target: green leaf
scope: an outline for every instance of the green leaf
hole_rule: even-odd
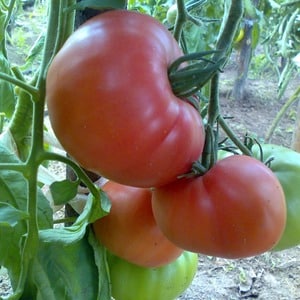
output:
[[[24,68],[33,64],[34,60],[41,54],[41,52],[43,49],[45,41],[45,34],[46,33],[42,32],[37,39],[33,45],[30,49],[28,54],[26,58],[26,64],[22,67]]]
[[[90,233],[88,237],[88,240],[94,251],[95,261],[95,263],[98,269],[99,274],[98,287],[99,292],[98,297],[99,300],[106,299],[111,299],[111,295],[110,284],[108,273],[108,268],[106,258],[106,252],[105,248],[101,245],[99,243],[94,234]]]
[[[12,284],[15,285],[18,280],[20,272],[21,260],[20,243],[22,238],[27,232],[27,227],[25,218],[20,218],[16,224],[12,227],[3,222],[0,222],[0,265],[5,266],[9,271]],[[8,207],[12,207],[19,211],[20,211],[21,216],[23,211],[25,217],[27,206],[27,182],[21,173],[9,170],[0,170],[0,202],[4,203],[0,209],[1,211],[5,204]],[[43,229],[52,227],[53,225],[52,211],[47,200],[39,189],[38,192],[38,220],[39,228]],[[3,142],[5,140],[0,140],[0,163],[19,163],[19,160],[11,148],[6,146]]]
[[[0,112],[3,112],[9,118],[12,116],[15,106],[16,101],[14,93],[14,89],[12,84],[4,80],[0,80]],[[1,72],[11,75],[10,67],[9,63],[5,57],[0,53],[0,68]]]
[[[258,23],[259,22],[255,22],[253,25],[252,31],[251,34],[252,39],[250,40],[252,40],[251,45],[252,49],[255,49],[257,46],[259,41],[260,35],[260,27]]]
[[[68,227],[42,230],[39,232],[41,239],[47,242],[53,242],[57,243],[59,242],[63,245],[70,244],[78,241],[84,237],[86,230],[86,228],[89,224],[94,222],[98,219],[106,215],[109,211],[110,207],[110,203],[105,193],[101,191],[101,197],[100,201],[91,195],[89,195],[88,199],[83,211],[72,226]]]
[[[95,299],[96,300],[110,300],[109,282],[104,278],[108,278],[105,260],[101,257],[97,257],[97,265],[95,262],[96,257],[93,252],[93,248],[89,243],[91,233],[87,232],[83,238],[73,243],[62,246],[60,242],[52,242],[50,243],[42,238],[39,245],[38,253],[32,264],[30,269],[26,287],[21,299],[54,300],[60,299],[77,300]],[[98,255],[103,256],[104,250],[99,250]]]
[[[28,214],[26,212],[19,210],[15,208],[11,205],[7,203],[0,202],[0,226],[7,226],[14,227],[19,221],[24,220],[28,218]]]
[[[66,203],[73,199],[77,194],[78,189],[79,181],[71,181],[66,179],[66,180],[61,181],[57,181],[51,184],[50,187],[51,192],[53,199],[55,205],[61,205]]]
[[[244,5],[245,13],[246,17],[250,17],[251,19],[255,19],[257,17],[256,8],[253,3],[252,0],[244,0]]]
[[[74,9],[79,10],[83,10],[87,8],[96,9],[96,10],[100,10],[104,8],[124,9],[126,7],[127,1],[125,0],[83,0],[68,8],[67,11],[74,10]]]

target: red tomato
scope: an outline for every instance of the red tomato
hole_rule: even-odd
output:
[[[123,184],[144,187],[160,186],[175,180],[177,176],[188,171],[193,163],[201,154],[204,142],[204,134],[202,121],[197,110],[189,104],[174,96],[168,77],[168,66],[182,54],[177,42],[163,25],[149,16],[130,11],[111,11],[92,18],[70,36],[49,67],[46,84],[46,97],[50,120],[57,137],[66,151],[86,169]]]
[[[160,188],[156,189],[153,193],[152,203],[154,215],[158,225],[166,236],[174,243],[184,249],[208,255],[230,258],[240,258],[260,254],[272,248],[279,240],[285,227],[286,213],[285,199],[281,185],[271,170],[258,160],[247,156],[234,155],[217,162],[204,176],[191,179],[183,179]]]
[[[112,205],[110,213],[106,216],[96,221],[93,226],[96,237],[110,252],[134,264],[145,267],[157,267],[169,263],[182,254],[183,250],[171,243],[162,233],[155,222],[152,210],[151,203],[152,192],[148,189],[137,188],[123,185],[113,182],[108,182],[103,186],[103,190],[107,193],[111,201]]]

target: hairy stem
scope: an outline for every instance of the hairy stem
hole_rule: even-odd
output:
[[[184,0],[177,0],[177,15],[175,23],[173,35],[175,39],[176,39],[178,43],[180,40],[184,24],[186,22],[187,18],[187,12]]]

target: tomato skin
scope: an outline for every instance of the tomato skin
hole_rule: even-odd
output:
[[[149,189],[138,188],[122,185],[109,181],[101,188],[107,193],[112,205],[111,210],[109,214],[93,223],[93,228],[97,239],[112,253],[132,263],[145,267],[158,267],[169,263],[181,255],[183,251],[172,243],[164,236],[154,220],[151,203],[152,193]]]
[[[46,99],[51,123],[57,137],[66,151],[86,169],[122,184],[143,187],[159,186],[170,182],[189,170],[193,162],[198,159],[202,152],[204,141],[203,123],[199,114],[192,106],[174,95],[168,78],[167,69],[171,62],[183,55],[176,41],[164,26],[151,17],[130,11],[110,11],[90,19],[71,35],[50,65],[46,82]]]
[[[198,256],[197,254],[185,251],[179,258],[167,265],[157,268],[143,268],[130,263],[115,256],[108,255],[108,263],[112,288],[112,295],[115,300],[171,300],[175,299],[186,290],[191,283],[197,271],[198,260]]]
[[[294,151],[288,148],[281,146],[269,144],[262,144],[263,158],[265,161],[271,158],[274,158],[270,163],[270,168],[275,174],[282,186],[285,196],[287,208],[287,219],[284,232],[280,240],[273,249],[276,251],[282,250],[293,247],[300,244],[300,153]],[[253,155],[258,158],[260,157],[259,147],[257,145],[252,148]]]
[[[160,188],[154,189],[152,201],[154,215],[158,225],[166,236],[175,244],[184,249],[209,255],[227,258],[239,258],[261,254],[274,246],[280,238],[284,229],[286,218],[286,210],[284,194],[281,185],[271,170],[258,160],[251,157],[240,155],[234,155],[219,161],[203,176],[192,179],[183,179]],[[176,222],[173,220],[181,220]]]

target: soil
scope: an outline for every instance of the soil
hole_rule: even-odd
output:
[[[221,300],[250,299],[273,300],[300,300],[300,246],[283,251],[273,253],[269,252],[256,257],[234,260],[224,259],[199,255],[199,262],[198,271],[189,289],[177,299],[184,300]],[[245,99],[237,101],[231,98],[231,93],[235,76],[235,66],[232,62],[224,71],[221,76],[221,87],[220,94],[221,114],[228,119],[233,130],[242,138],[247,134],[254,137],[258,140],[263,141],[275,117],[285,101],[290,97],[300,83],[299,77],[293,80],[281,100],[277,100],[277,85],[276,78],[271,74],[265,74],[261,78],[250,74],[247,84]],[[270,142],[281,145],[290,146],[292,139],[295,122],[297,103],[294,103],[289,109],[280,122]],[[8,277],[3,267],[0,271],[0,297],[7,296],[11,291]]]

